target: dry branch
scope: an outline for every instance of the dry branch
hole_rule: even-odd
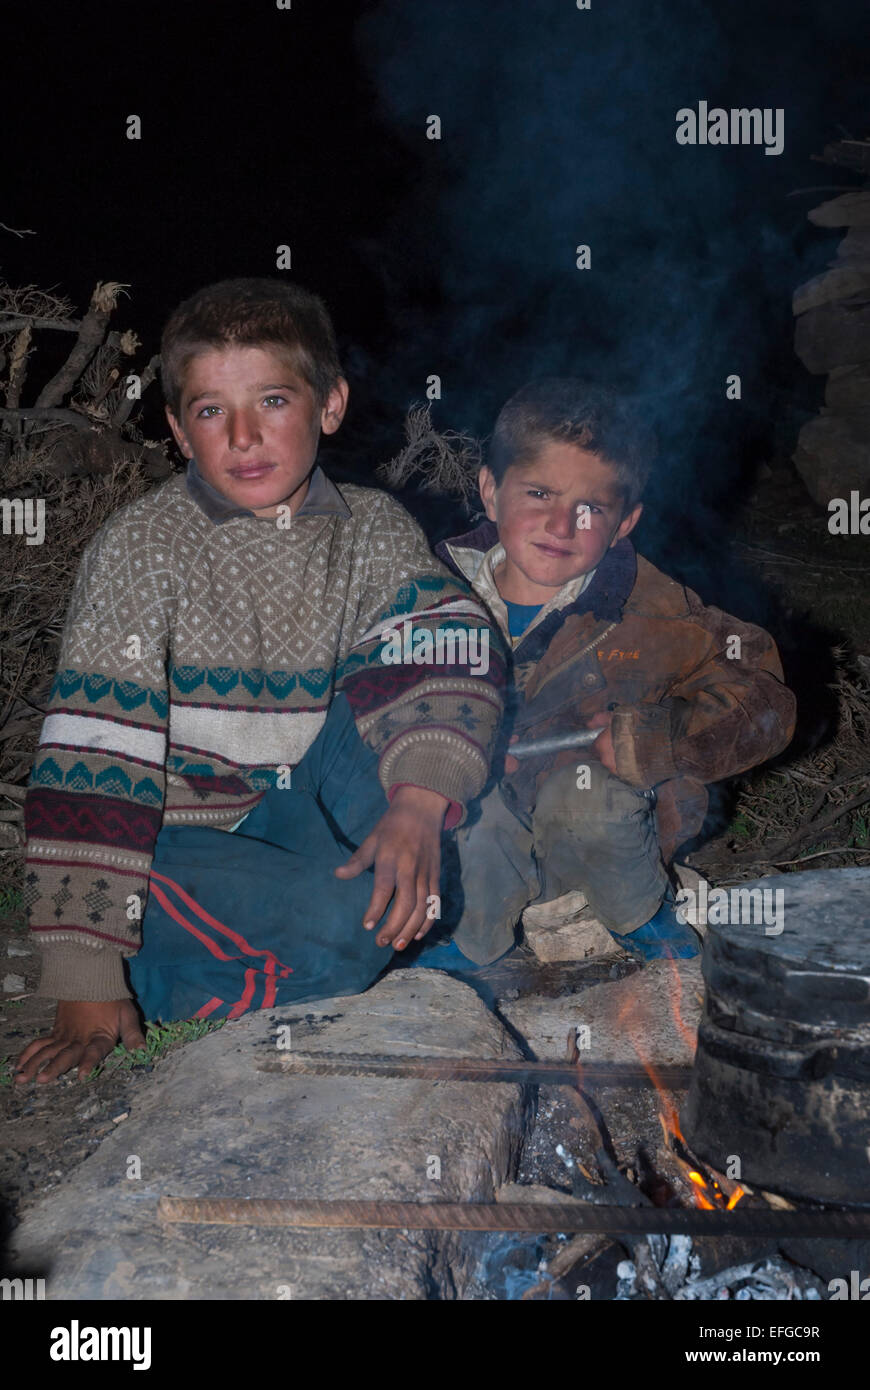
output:
[[[75,385],[91,358],[103,342],[110,315],[124,286],[117,282],[98,282],[93,294],[89,308],[80,326],[76,342],[65,363],[39,394],[36,403],[37,407],[56,407],[64,397]]]
[[[137,401],[136,397],[130,398],[124,392],[120,403],[111,420],[111,424],[115,427],[119,427],[125,423]],[[140,396],[155,381],[160,362],[160,355],[154,355],[150,360],[140,375]]]
[[[32,335],[32,327],[28,322],[17,334],[12,345],[10,356],[10,367],[6,395],[6,409],[15,410],[19,405],[25,377]]]
[[[35,235],[36,231],[33,229],[16,229],[8,226],[0,221],[0,229],[8,232],[20,238],[22,238],[27,235]]]
[[[0,317],[0,332],[14,331],[24,326],[31,325],[36,328],[74,332],[78,332],[81,326],[81,321],[77,320],[43,318],[35,315],[17,314],[5,314]]]
[[[800,831],[778,849],[770,852],[778,856],[792,853],[802,846],[815,840],[840,819],[870,801],[870,784],[858,794],[826,814],[804,824]]]
[[[407,486],[415,476],[419,476],[424,491],[470,499],[475,493],[481,457],[481,443],[472,437],[452,430],[440,432],[433,428],[430,405],[416,405],[409,409],[405,422],[406,444],[400,452],[377,470],[378,475],[391,489]]]
[[[79,430],[88,430],[92,428],[91,424],[86,417],[72,410],[61,408],[22,407],[13,409],[6,409],[0,408],[0,420],[23,421],[30,419],[71,426]]]

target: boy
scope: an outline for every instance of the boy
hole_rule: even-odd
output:
[[[146,1018],[214,1017],[365,989],[408,942],[422,939],[437,915],[441,830],[457,824],[484,784],[501,711],[499,640],[484,670],[444,659],[396,666],[383,662],[383,632],[410,618],[416,631],[489,631],[484,607],[432,557],[422,533],[400,505],[378,490],[332,484],[315,464],[320,436],[338,430],[348,399],[329,315],[317,297],[285,283],[246,279],[210,285],[177,308],[163,333],[161,367],[169,423],[188,470],[112,515],[82,557],[64,631],[60,662],[26,799],[27,859],[24,889],[31,930],[44,952],[40,993],[59,999],[53,1034],[29,1044],[19,1059],[18,1079],[48,1082],[73,1066],[81,1079],[121,1039],[129,1048],[144,1044],[123,961]]]
[[[534,741],[562,732],[600,729],[594,744],[520,761],[507,754],[502,782],[482,799],[479,819],[457,832],[464,905],[452,946],[480,965],[511,948],[514,927],[527,904],[587,900],[588,910],[632,953],[642,958],[697,955],[697,937],[674,913],[666,868],[676,849],[699,831],[707,811],[707,784],[742,772],[784,749],[794,729],[795,700],[784,684],[776,646],[765,632],[711,607],[637,555],[629,538],[642,513],[641,497],[653,456],[651,440],[616,394],[578,380],[553,378],[526,385],[501,409],[479,485],[488,521],[436,549],[472,585],[512,644],[516,701],[512,740]]]

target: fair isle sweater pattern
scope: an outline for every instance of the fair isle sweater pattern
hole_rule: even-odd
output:
[[[377,754],[385,792],[404,782],[430,788],[463,805],[485,784],[501,709],[504,667],[498,638],[478,600],[433,557],[422,531],[400,505],[383,492],[350,484],[338,489],[319,474],[318,495],[326,504],[296,515],[287,529],[243,511],[214,519],[181,475],[114,513],[89,544],[81,559],[63,633],[60,657],[25,801],[27,851],[23,894],[31,932],[44,951],[43,992],[67,998],[121,997],[90,992],[95,949],[119,955],[108,974],[120,980],[120,957],[137,951],[154,846],[161,825],[200,825],[229,830],[310,747],[338,690],[345,692],[361,735]],[[419,628],[490,628],[490,663],[486,675],[461,665],[387,665],[382,659],[384,631],[407,617]]]

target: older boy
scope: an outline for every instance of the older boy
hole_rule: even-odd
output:
[[[328,314],[318,298],[289,284],[240,279],[209,286],[181,305],[169,319],[160,351],[168,417],[188,471],[114,514],[85,550],[70,605],[57,675],[26,800],[26,905],[44,960],[40,993],[59,999],[55,1030],[22,1053],[18,1077],[46,1082],[75,1065],[81,1077],[121,1039],[130,1047],[143,1042],[123,963],[146,1017],[236,1017],[246,1009],[364,990],[389,962],[383,948],[422,939],[437,914],[440,836],[484,785],[501,705],[498,639],[486,670],[442,662],[385,665],[382,634],[409,618],[417,631],[487,627],[486,611],[432,557],[421,531],[400,506],[379,490],[332,484],[315,464],[320,436],[339,428],[348,398]]]
[[[636,553],[629,537],[642,514],[641,496],[653,455],[651,441],[623,399],[579,380],[556,378],[529,384],[508,401],[497,419],[489,455],[478,481],[488,520],[474,531],[439,545],[438,553],[470,582],[512,644],[516,698],[513,737],[529,741],[564,732],[601,729],[593,745],[520,762],[508,755],[502,782],[482,800],[479,819],[457,832],[465,907],[453,935],[454,946],[477,964],[493,960],[513,945],[515,923],[529,902],[548,903],[568,894],[587,899],[588,911],[640,958],[696,955],[698,938],[674,914],[666,868],[676,849],[699,831],[707,808],[706,784],[743,772],[785,748],[794,730],[795,700],[783,682],[776,646],[765,632],[709,606]]]

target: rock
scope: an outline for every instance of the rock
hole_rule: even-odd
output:
[[[527,910],[523,917],[523,926],[526,940],[540,961],[546,963],[561,961],[582,961],[592,956],[603,957],[622,957],[625,953],[603,925],[586,910],[586,915],[579,919],[551,926],[545,925],[527,926]]]
[[[849,231],[839,244],[834,264],[856,260],[870,261],[870,230],[855,230]]]
[[[870,436],[863,421],[864,437],[860,438],[853,433],[854,421],[852,417],[826,414],[814,418],[804,424],[799,435],[797,449],[793,457],[795,465],[813,498],[825,508],[834,497],[848,497],[852,488],[864,493],[870,488]]]
[[[574,1198],[571,1194],[541,1184],[507,1183],[496,1190],[495,1197],[496,1202],[504,1203],[548,1205],[575,1203],[582,1199]]]
[[[870,407],[870,363],[866,366],[847,366],[834,369],[828,377],[825,390],[825,404],[833,413],[844,414]]]
[[[32,951],[28,948],[12,941],[7,948],[7,954],[11,957],[27,957],[32,955]]]
[[[793,298],[793,313],[797,316],[814,307],[851,296],[859,292],[870,289],[870,262],[862,262],[848,266],[838,266],[815,277],[799,287],[795,292]]]
[[[16,974],[8,974],[3,978],[3,993],[19,993],[25,990],[26,986],[26,982],[24,977]]]
[[[680,890],[691,892],[694,896],[694,901],[696,904],[704,887],[709,892],[711,888],[709,881],[690,865],[673,863],[673,871]],[[706,934],[707,926],[705,922],[692,921],[692,925],[697,934],[702,938]],[[685,906],[690,907],[692,900],[684,900]]]
[[[870,292],[862,291],[848,298],[809,309],[797,319],[795,334],[795,351],[807,369],[813,374],[823,374],[837,367],[864,363],[870,361]]]
[[[383,979],[365,994],[245,1016],[172,1055],[138,1093],[130,1114],[64,1182],[27,1212],[11,1238],[17,1267],[48,1272],[48,1299],[415,1299],[460,1297],[478,1262],[474,1234],[351,1230],[306,1230],[158,1224],[156,1206],[159,1195],[434,1201],[493,1201],[495,1189],[514,1178],[518,1153],[530,1123],[525,1091],[517,1085],[456,1083],[357,1076],[294,1075],[262,1068],[281,1056],[279,1026],[288,1026],[294,1051],[516,1058],[519,1049],[472,989],[438,971],[403,969]],[[142,1178],[127,1176],[138,1157]]]
[[[700,957],[690,960],[649,962],[643,969],[616,982],[600,984],[580,992],[556,998],[527,995],[515,1003],[502,1003],[501,1014],[524,1036],[538,1058],[564,1059],[569,1030],[588,1025],[589,1048],[581,1048],[579,1060],[635,1062],[640,1058],[660,1063],[688,1064],[692,1061],[703,993]]]
[[[555,899],[541,903],[533,903],[525,909],[522,916],[523,928],[539,926],[557,926],[576,920],[588,903],[582,892],[573,890]]]
[[[870,191],[855,190],[828,201],[808,212],[807,217],[815,225],[825,227],[839,227],[846,226],[864,229],[870,227]]]

